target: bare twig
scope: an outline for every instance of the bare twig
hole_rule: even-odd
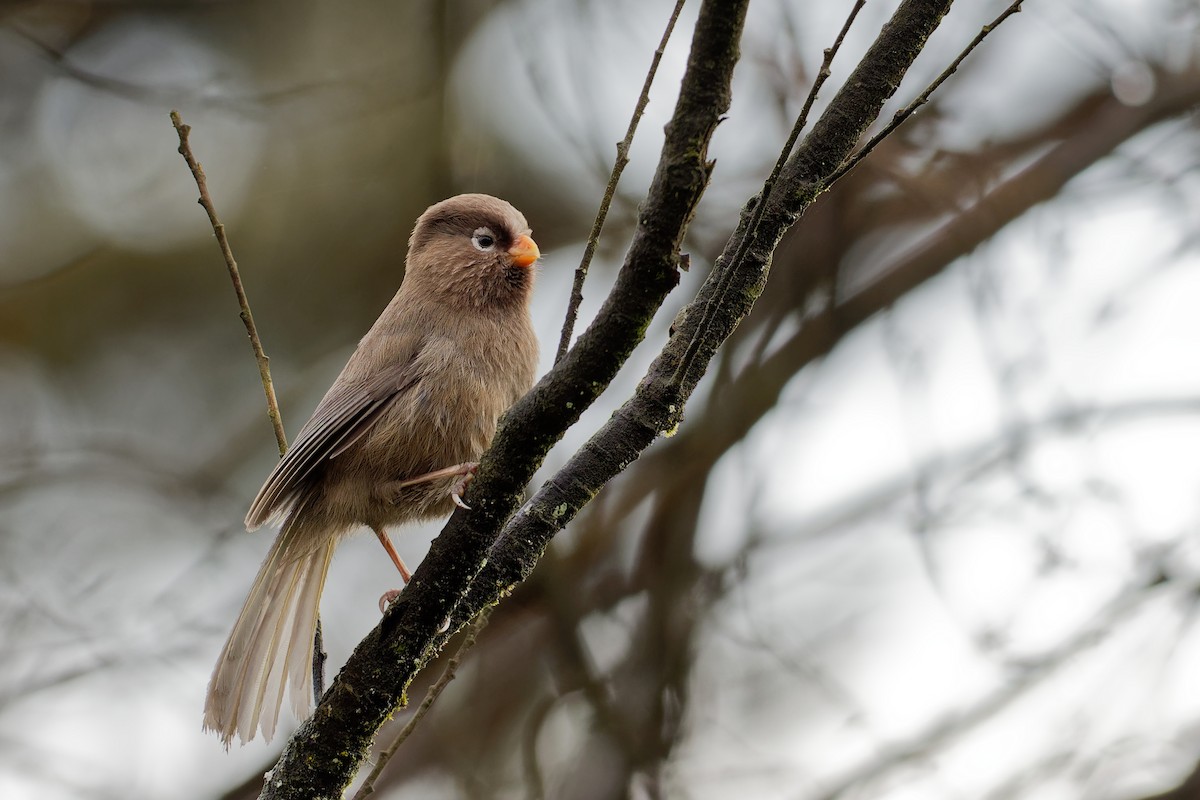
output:
[[[866,0],[857,0],[848,15],[832,46],[824,51],[823,61],[807,97],[771,172],[766,180],[757,200],[747,234],[741,241],[731,263],[740,263],[744,258],[750,242],[754,241],[770,196],[783,169],[795,147],[800,134],[807,125],[808,116],[822,86],[831,74],[831,64],[845,37]],[[715,310],[724,299],[730,283],[729,272],[718,286],[712,301],[706,305],[699,329],[707,329]],[[693,339],[676,369],[674,380],[678,384],[692,367],[702,340],[698,337]]]
[[[455,653],[449,659],[441,676],[428,690],[424,699],[394,740],[380,753],[372,769],[351,800],[364,800],[374,793],[376,782],[396,752],[412,733],[448,685],[455,677],[463,658],[475,643],[479,635],[486,626],[491,612],[491,608],[486,608],[477,615],[468,629],[462,642]]]
[[[991,22],[984,26],[975,37],[934,81],[930,83],[918,97],[894,115],[891,121],[836,170],[832,174],[825,184],[825,189],[829,187],[855,167],[883,140],[927,102],[934,91],[955,72],[968,55],[996,28],[1010,16],[1020,11],[1023,0],[1014,0],[1004,11]]]
[[[650,89],[666,46],[686,0],[677,0],[658,47],[655,52],[623,141],[617,142],[617,155],[599,208],[587,241],[581,261],[575,272],[573,285],[556,355],[555,362],[560,361],[568,349],[583,297],[582,290],[592,259],[621,175],[629,160],[628,155],[637,127],[648,103]]]
[[[200,193],[199,204],[205,209],[222,252],[240,307],[240,316],[245,326],[258,366],[267,404],[268,415],[272,423],[281,457],[286,451],[288,445],[269,369],[269,359],[264,351],[254,323],[251,311],[238,268],[226,235],[224,225],[220,222],[207,187],[206,178],[202,167],[192,153],[188,139],[191,127],[183,123],[179,111],[171,110],[170,117],[181,141],[178,151],[185,159],[194,177]]]

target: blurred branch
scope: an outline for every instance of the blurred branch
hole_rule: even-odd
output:
[[[638,125],[648,103],[650,90],[664,51],[686,0],[677,0],[657,49],[654,54],[640,94],[623,140],[617,143],[617,155],[599,208],[589,235],[581,261],[575,271],[572,289],[554,363],[561,361],[569,347],[579,308],[583,300],[582,289],[622,173],[629,161],[628,154]]]
[[[1200,800],[1200,764],[1199,762],[1180,784],[1164,792],[1143,798],[1141,800]]]
[[[591,654],[581,631],[581,622],[589,609],[578,602],[579,598],[574,586],[564,584],[562,571],[556,568],[557,557],[552,550],[542,557],[548,562],[546,571],[539,574],[542,579],[539,583],[544,595],[554,644],[564,660],[568,688],[578,688],[591,708],[597,726],[616,746],[625,760],[632,760],[636,755],[636,744],[633,733],[622,712],[622,704],[614,701],[609,685],[603,676],[598,674]]]
[[[347,96],[347,88],[361,84],[373,77],[399,68],[399,63],[382,63],[348,73],[326,76],[322,79],[287,84],[279,88],[248,93],[231,87],[207,85],[203,90],[198,90],[186,81],[165,85],[157,81],[138,82],[108,75],[79,66],[72,59],[70,50],[47,42],[26,28],[8,21],[5,28],[22,38],[41,53],[58,74],[100,92],[149,104],[162,105],[184,101],[189,103],[253,114],[265,107],[280,105],[290,101],[310,99],[320,93],[336,94],[340,97]],[[371,108],[362,102],[361,112],[370,112]],[[418,91],[412,93],[412,99],[420,96]]]
[[[881,277],[840,304],[835,314],[837,328],[843,332],[857,325],[913,288],[941,271],[956,258],[969,253],[1027,210],[1059,194],[1069,180],[1111,153],[1121,144],[1139,132],[1164,119],[1186,112],[1200,103],[1200,70],[1194,68],[1184,73],[1160,73],[1161,88],[1152,101],[1140,107],[1127,107],[1110,95],[1087,122],[1076,129],[1070,138],[1056,145],[1026,168],[982,196],[972,205],[894,262]]]
[[[1150,575],[1128,587],[1102,610],[1091,623],[1041,658],[1027,662],[1016,676],[971,707],[948,715],[928,727],[924,732],[905,741],[881,747],[877,755],[846,774],[842,779],[827,785],[814,800],[834,800],[861,792],[870,783],[877,782],[899,767],[934,756],[939,747],[988,721],[1047,680],[1072,659],[1107,640],[1145,604],[1159,596],[1155,590],[1165,584],[1161,571],[1152,571]]]
[[[913,491],[914,475],[949,481],[953,475],[956,490],[969,486],[1017,459],[1029,448],[1031,442],[1043,441],[1055,435],[1066,437],[1073,432],[1081,437],[1117,430],[1122,426],[1171,417],[1193,419],[1200,415],[1200,397],[1185,397],[1137,400],[1101,405],[1071,405],[1054,410],[1044,416],[1010,425],[998,435],[916,462],[902,475],[898,475],[824,511],[811,514],[809,521],[788,532],[788,538],[809,540],[837,533],[882,510]]]
[[[188,164],[201,194],[198,201],[208,216],[226,264],[240,306],[240,315],[245,327],[257,362],[267,404],[268,414],[272,424],[281,458],[285,453],[288,445],[270,373],[269,362],[258,334],[236,262],[223,225],[219,220],[207,186],[206,177],[201,165],[193,155],[188,139],[192,127],[184,124],[178,111],[172,110],[170,116],[179,137],[180,145],[178,150]]]
[[[543,800],[545,793],[544,780],[537,752],[537,738],[557,699],[553,697],[544,697],[539,700],[531,711],[522,742],[522,763],[527,795],[530,800]]]

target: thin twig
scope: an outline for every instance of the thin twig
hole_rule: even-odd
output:
[[[650,89],[666,46],[686,0],[677,0],[659,45],[654,54],[639,97],[624,138],[617,146],[617,154],[602,201],[590,232],[581,261],[575,272],[572,290],[555,359],[556,364],[564,356],[568,349],[582,300],[582,289],[621,175],[629,160],[628,155],[636,129],[648,103]]]
[[[770,174],[764,182],[746,234],[734,255],[734,263],[741,263],[749,244],[753,241],[774,187],[803,130],[807,125],[808,116],[822,86],[831,74],[831,64],[844,39],[866,0],[856,0],[832,46],[824,50],[823,61],[799,114]],[[705,330],[712,315],[723,300],[730,281],[731,270],[719,286],[711,302],[706,305],[699,330]],[[690,343],[676,370],[673,382],[678,383],[691,368],[702,340],[698,337]]]
[[[486,626],[492,609],[486,607],[476,617],[467,631],[461,644],[448,661],[444,671],[437,681],[430,687],[420,705],[392,742],[379,755],[372,769],[351,800],[363,800],[374,793],[376,782],[391,759],[403,743],[408,738],[449,684],[454,678],[463,658],[475,643],[479,635]]]
[[[180,144],[178,151],[184,158],[194,176],[200,195],[198,202],[206,211],[226,264],[240,307],[240,316],[246,329],[258,367],[267,405],[268,416],[271,421],[281,459],[285,454],[289,446],[270,373],[269,358],[265,353],[257,331],[238,267],[226,235],[224,224],[220,222],[208,189],[205,173],[191,150],[188,138],[192,127],[183,123],[179,111],[171,110],[170,117],[179,137]],[[321,620],[318,615],[314,634],[312,674],[314,702],[318,704],[324,689],[324,669],[327,656],[323,648],[323,633]]]
[[[831,174],[823,188],[827,189],[861,162],[877,145],[917,111],[922,106],[927,103],[932,93],[938,89],[942,83],[955,73],[960,65],[975,48],[997,27],[1009,17],[1021,10],[1023,0],[1014,0],[1004,11],[991,22],[984,26],[976,36],[939,76],[913,101],[895,114],[890,122]]]
[[[198,202],[206,211],[228,269],[240,307],[240,316],[244,324],[257,362],[266,399],[269,417],[272,423],[281,457],[287,450],[287,441],[269,369],[269,359],[264,351],[254,323],[251,311],[238,268],[226,235],[224,225],[220,222],[207,187],[206,178],[202,167],[193,155],[188,140],[191,128],[182,122],[180,114],[173,109],[169,115],[181,141],[178,151],[185,159],[194,177],[200,193]]]

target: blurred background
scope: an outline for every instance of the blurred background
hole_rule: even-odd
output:
[[[455,681],[385,774],[379,795],[400,798],[1103,798],[1200,797],[1200,630],[1200,458],[1200,169],[1200,8],[1194,0],[1059,0],[1029,3],[974,54],[922,112],[810,210],[778,249],[769,288],[712,367],[676,436],[659,441],[558,538],[528,584],[500,607]],[[226,273],[167,114],[180,109],[242,269],[292,436],[400,282],[407,233],[425,206],[461,190],[498,193],[526,212],[545,255],[534,304],[545,369],[553,353],[575,263],[670,5],[667,1],[7,2],[0,11],[0,798],[252,798],[283,742],[225,751],[199,728],[207,676],[270,539],[241,529],[244,510],[277,456],[257,376]],[[851,2],[753,4],[729,116],[715,137],[716,175],[687,241],[692,267],[618,381],[551,455],[547,470],[561,464],[631,390],[772,163]],[[690,3],[668,50],[585,295],[589,319],[619,264],[678,89],[696,11]],[[378,617],[375,599],[398,580],[377,542],[362,536],[341,545],[322,603],[331,674]],[[880,119],[918,92],[1005,2],[959,0]],[[834,66],[829,98],[895,6],[868,3]],[[410,565],[420,562],[437,525],[394,537]]]

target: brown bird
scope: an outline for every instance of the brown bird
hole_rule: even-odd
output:
[[[313,643],[320,596],[336,543],[361,525],[374,531],[407,582],[410,574],[384,531],[388,526],[448,515],[457,504],[494,433],[499,416],[533,384],[538,348],[528,309],[539,254],[524,216],[507,202],[482,194],[463,194],[433,205],[419,218],[411,235],[403,283],[255,497],[245,521],[248,530],[276,520],[282,524],[213,671],[205,704],[204,729],[216,732],[228,748],[235,733],[244,744],[260,730],[267,741],[273,736],[285,692],[298,718],[310,713]]]

